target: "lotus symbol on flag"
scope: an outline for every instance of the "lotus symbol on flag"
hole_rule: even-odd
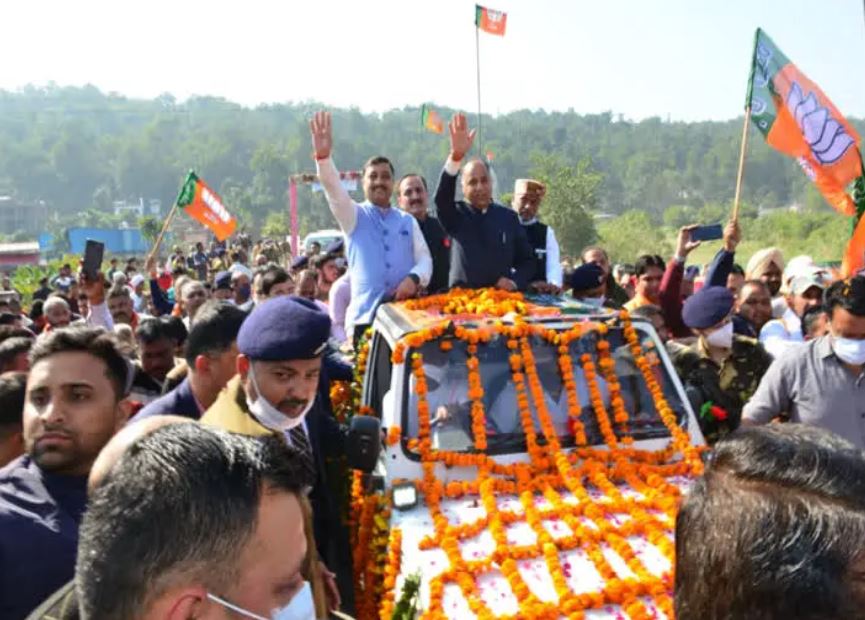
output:
[[[841,159],[848,149],[854,144],[854,140],[837,120],[831,117],[828,109],[820,105],[812,92],[805,96],[798,83],[793,82],[787,100],[787,107],[794,117],[811,149],[813,156],[820,164],[825,165],[831,164]]]

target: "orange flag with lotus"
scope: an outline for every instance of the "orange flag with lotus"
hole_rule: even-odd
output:
[[[213,190],[193,172],[190,171],[179,193],[176,204],[190,216],[211,230],[219,241],[223,241],[234,233],[237,223],[235,217],[230,214],[224,206],[218,194]]]
[[[476,5],[476,12],[475,19],[476,27],[487,33],[499,36],[504,36],[506,28],[507,17],[506,13],[478,5]]]
[[[847,186],[863,173],[859,150],[860,136],[817,85],[801,72],[780,50],[762,30],[757,29],[746,106],[751,108],[751,119],[772,147],[796,159],[806,174],[815,184],[829,204],[845,215],[856,215],[855,203],[847,191]]]

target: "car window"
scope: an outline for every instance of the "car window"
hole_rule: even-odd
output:
[[[423,355],[431,422],[431,437],[434,449],[470,452],[474,447],[468,392],[468,371],[466,365],[466,343],[454,339],[451,350],[442,350],[439,342],[428,342],[417,351]],[[505,339],[500,338],[478,347],[479,370],[484,390],[482,401],[485,409],[488,453],[521,452],[525,450],[525,438],[520,419]],[[628,432],[636,440],[668,437],[669,433],[657,413],[652,396],[623,336],[621,328],[610,328],[605,338],[609,345],[628,418]],[[568,397],[561,375],[556,347],[539,338],[531,338],[531,345],[539,378],[543,388],[544,403],[562,445],[573,446],[575,441],[568,409]],[[593,445],[604,444],[590,396],[590,389],[579,357],[586,352],[598,366],[597,336],[593,334],[572,342],[569,349],[577,399],[580,404],[580,420],[584,426],[588,444]],[[663,388],[665,397],[681,423],[684,418],[684,408],[669,376],[653,351],[653,346],[647,334],[643,333],[645,353],[650,362],[654,360],[653,371]],[[418,436],[416,378],[409,372],[402,428],[407,439]],[[609,388],[599,369],[597,386],[608,415],[612,419]],[[529,400],[535,428],[540,433],[537,405],[530,396]],[[618,436],[624,434],[614,425]]]
[[[367,383],[365,387],[367,394],[364,402],[369,404],[378,417],[382,418],[383,402],[390,389],[392,373],[391,349],[387,341],[380,333],[376,332],[371,346],[369,363],[370,367],[367,373]]]

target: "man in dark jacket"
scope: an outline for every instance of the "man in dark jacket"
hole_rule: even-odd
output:
[[[200,419],[203,424],[254,437],[278,436],[301,452],[314,475],[315,481],[310,497],[313,508],[315,537],[319,553],[325,564],[337,570],[342,598],[350,597],[351,573],[347,533],[341,523],[335,500],[329,492],[326,474],[325,457],[344,455],[346,431],[324,408],[318,394],[322,361],[330,331],[331,321],[312,301],[293,296],[279,296],[256,306],[241,327],[237,339],[237,374]],[[325,580],[333,608],[339,608],[340,596],[333,574],[325,572]]]
[[[462,168],[462,189],[465,200],[456,200],[456,182],[462,161],[471,148],[476,130],[469,131],[465,115],[458,114],[449,122],[450,138],[450,153],[441,174],[435,197],[438,217],[451,238],[451,264],[449,285],[472,288],[493,287],[511,291],[526,289],[535,270],[535,258],[518,216],[513,210],[493,202],[491,177],[487,166],[482,160],[471,160]]]
[[[437,293],[447,289],[450,266],[450,240],[440,221],[428,213],[428,204],[429,200],[427,183],[424,177],[415,173],[410,173],[402,177],[398,184],[398,203],[400,208],[415,217],[430,251],[433,264],[433,272],[427,289],[431,293]]]

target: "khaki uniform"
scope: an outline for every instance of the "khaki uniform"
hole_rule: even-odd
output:
[[[677,372],[685,385],[699,390],[703,400],[723,410],[723,414],[716,410],[714,415],[711,411],[696,412],[702,431],[708,442],[712,443],[737,428],[740,424],[742,408],[754,393],[772,361],[771,357],[757,340],[735,334],[731,353],[720,365],[710,358],[702,339],[698,339],[694,344],[679,351],[672,358]]]

